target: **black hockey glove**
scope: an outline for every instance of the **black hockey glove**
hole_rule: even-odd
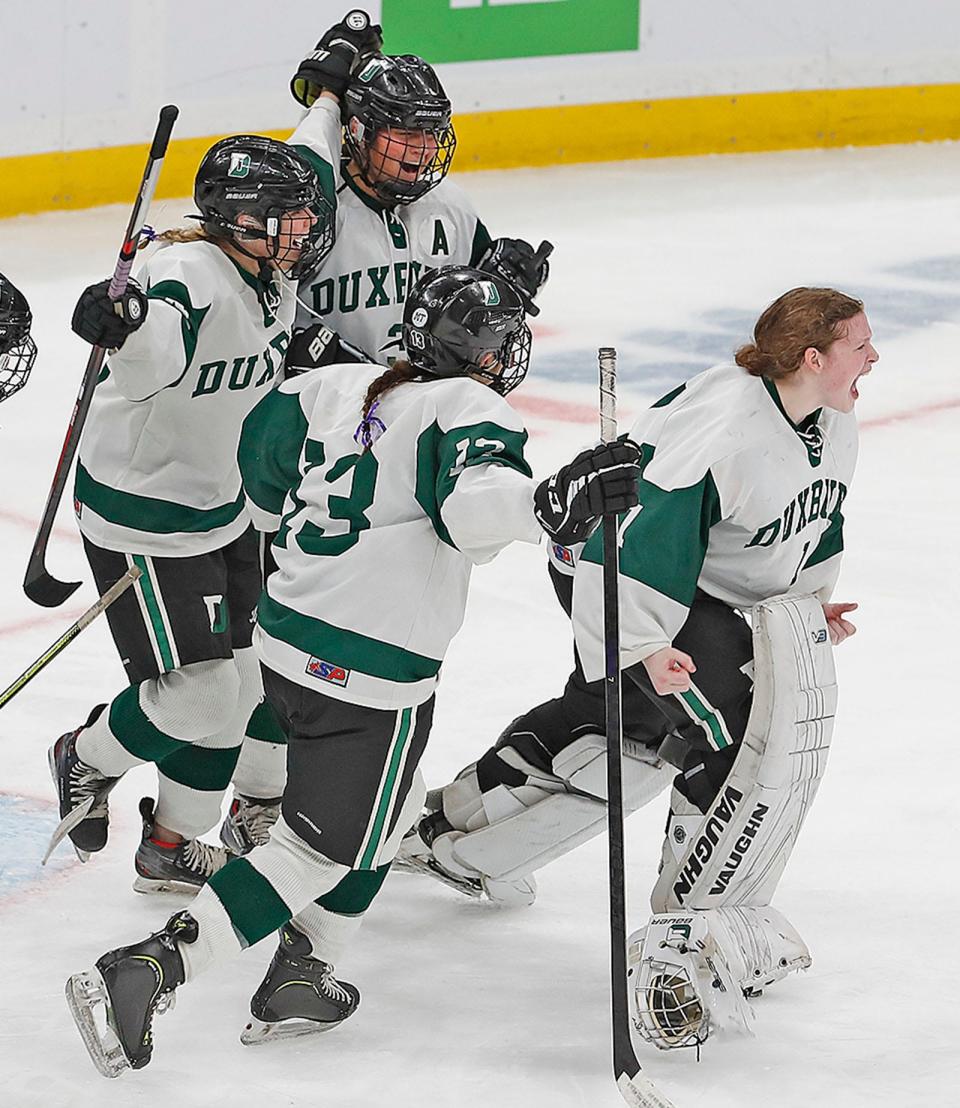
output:
[[[480,260],[477,269],[494,274],[512,283],[520,294],[527,312],[531,316],[539,315],[539,308],[534,304],[533,299],[546,282],[549,274],[549,264],[547,259],[553,250],[553,245],[545,239],[535,251],[530,243],[520,239],[500,238],[492,242]]]
[[[602,515],[624,512],[636,506],[639,500],[638,487],[640,452],[633,442],[623,441],[601,445],[581,453],[577,457],[539,485],[534,492],[534,513],[543,530],[564,547],[585,541],[594,529]]]
[[[129,335],[142,325],[148,311],[148,301],[143,291],[131,280],[118,300],[114,301],[109,298],[108,291],[111,281],[107,279],[86,288],[82,293],[73,312],[71,327],[74,332],[88,343],[108,349],[119,349]]]
[[[291,82],[291,91],[295,99],[305,107],[310,107],[324,88],[342,97],[352,75],[362,62],[382,48],[382,27],[372,23],[367,12],[355,9],[324,33],[312,54],[302,61]]]
[[[322,323],[318,322],[303,330],[294,333],[285,356],[284,374],[285,380],[314,369],[333,364],[352,363],[369,363],[374,361],[358,348],[342,340],[338,334],[331,330]]]

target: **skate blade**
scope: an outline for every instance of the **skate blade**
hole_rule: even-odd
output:
[[[63,818],[53,834],[41,863],[42,865],[46,864],[52,853],[69,832],[86,818],[95,801],[91,795]],[[86,862],[89,857],[89,853],[74,847],[80,862]]]
[[[316,1021],[292,1019],[272,1023],[263,1021],[251,1016],[250,1020],[241,1033],[240,1040],[242,1044],[252,1046],[284,1039],[298,1038],[329,1031],[339,1026],[343,1020],[324,1023]]]
[[[133,884],[133,890],[139,893],[150,895],[171,893],[185,895],[192,897],[197,895],[202,886],[173,879],[162,879],[148,878],[139,874]]]
[[[440,867],[431,856],[407,856],[395,859],[391,867],[391,871],[427,876],[468,897],[475,899],[484,899],[484,891],[479,881],[456,877]]]
[[[106,991],[101,974],[95,969],[82,973],[73,975],[66,981],[65,994],[69,1009],[85,1046],[96,1069],[105,1077],[111,1079],[118,1077],[126,1069],[131,1067],[114,1032],[107,1023],[102,1034],[98,1028],[94,1016],[95,1008],[102,1003],[104,1007],[105,1020],[109,1005]]]

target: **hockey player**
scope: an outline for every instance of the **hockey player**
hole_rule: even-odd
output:
[[[675,912],[667,921],[655,916],[650,949],[662,945],[680,910],[713,910],[727,915],[681,920],[677,931],[692,950],[698,942],[734,946],[732,977],[751,989],[810,961],[801,939],[768,904],[824,767],[835,694],[830,647],[855,631],[847,616],[857,605],[830,601],[843,547],[843,507],[856,461],[858,383],[877,359],[862,302],[830,289],[797,288],[778,298],[757,321],[754,341],[737,351],[735,363],[715,366],[667,394],[639,418],[629,435],[643,451],[640,503],[620,526],[625,807],[634,811],[675,780],[661,874],[652,898],[655,913]],[[450,784],[429,794],[428,813],[403,843],[396,866],[429,873],[464,892],[506,903],[531,903],[535,895],[534,871],[604,829],[606,804],[601,548],[596,536],[580,551],[553,543],[549,570],[559,599],[574,621],[576,663],[563,694],[512,721],[493,747]],[[699,997],[700,1025],[685,1042],[701,1041],[709,1024]],[[774,730],[771,702],[790,717]],[[636,964],[653,965],[635,936]],[[783,593],[816,599],[767,602]],[[741,746],[750,719],[752,742]],[[770,790],[753,803],[754,787]],[[753,610],[753,631],[742,615]]]
[[[26,298],[6,277],[0,274],[0,402],[10,397],[25,385],[36,358],[36,346],[30,334],[32,316]]]
[[[403,303],[422,272],[448,264],[472,264],[514,283],[530,315],[538,312],[533,300],[547,278],[549,243],[537,253],[524,240],[492,239],[467,196],[447,178],[456,145],[449,101],[431,65],[415,55],[392,57],[379,55],[380,29],[361,12],[352,12],[322,36],[313,54],[302,62],[290,85],[297,101],[309,110],[289,139],[337,189],[337,244],[319,270],[301,285],[297,327],[307,327],[319,316],[330,329],[382,362],[400,355]]]
[[[221,799],[234,768],[244,727],[263,691],[251,641],[253,615],[261,587],[258,541],[245,507],[236,457],[242,419],[277,382],[293,324],[296,279],[322,258],[333,240],[333,208],[311,167],[285,143],[243,134],[216,142],[201,161],[194,188],[200,227],[167,233],[118,302],[109,300],[106,280],[84,290],[73,314],[72,328],[82,338],[112,351],[90,408],[77,466],[75,505],[86,554],[101,593],[134,564],[142,570],[138,583],[108,610],[108,621],[130,684],[108,705],[94,707],[84,725],[60,737],[49,752],[64,824],[81,858],[106,846],[108,826],[107,796],[124,772],[147,761],[158,764],[159,799],[140,802],[145,830],[135,858],[138,891],[194,890],[226,861],[226,851],[197,840],[219,820]]]
[[[538,311],[532,300],[547,278],[549,243],[538,250],[521,240],[503,238],[492,241],[467,196],[446,177],[456,144],[448,99],[432,67],[419,56],[380,57],[381,32],[362,11],[352,11],[322,36],[314,52],[301,63],[290,85],[296,99],[308,111],[288,141],[309,160],[328,189],[337,195],[337,233],[335,246],[316,272],[301,282],[299,292],[297,354],[288,358],[288,370],[340,361],[388,361],[400,355],[403,306],[407,293],[423,272],[448,264],[474,264],[513,283],[531,315]],[[234,778],[234,797],[220,833],[222,840],[239,853],[265,841],[276,814],[284,777],[282,738],[265,707],[252,722]]]
[[[503,397],[524,379],[531,339],[520,297],[508,282],[467,267],[446,267],[421,279],[405,304],[404,345],[411,355],[391,367],[342,365],[287,381],[248,416],[239,448],[245,491],[264,529],[281,519],[273,549],[279,569],[268,578],[255,635],[267,692],[289,729],[288,774],[281,815],[267,843],[215,873],[190,908],[143,942],[111,952],[67,984],[70,1005],[95,1064],[107,1077],[150,1062],[152,1015],[169,1004],[173,990],[212,963],[280,928],[280,947],[250,1007],[254,1018],[242,1037],[246,1042],[333,1027],[357,1009],[359,992],[333,975],[334,964],[378,889],[402,834],[418,812],[424,792],[416,769],[430,730],[435,686],[448,643],[461,624],[472,565],[489,561],[510,541],[537,542],[544,531],[563,543],[585,538],[603,512],[627,509],[636,502],[638,451],[627,443],[586,450],[547,482],[536,484],[524,458],[525,430]],[[107,1037],[96,1029],[94,1008],[106,1007]]]

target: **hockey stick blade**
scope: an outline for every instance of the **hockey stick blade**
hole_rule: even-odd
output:
[[[23,583],[24,594],[33,602],[40,606],[49,607],[57,607],[63,604],[80,586],[82,582],[61,582],[48,573],[42,563],[42,552],[40,552],[40,558],[36,564],[32,558]]]
[[[53,852],[74,827],[78,825],[87,815],[93,805],[94,797],[89,796],[63,818],[53,834],[45,854],[40,865],[45,865]],[[87,859],[84,852],[77,850],[78,857],[84,863]]]
[[[624,1101],[635,1108],[675,1108],[672,1102],[662,1095],[648,1078],[639,1070],[631,1077],[622,1072],[617,1079],[617,1086]]]

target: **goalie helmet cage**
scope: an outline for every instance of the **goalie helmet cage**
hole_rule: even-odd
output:
[[[642,1071],[630,1038],[626,946],[626,921],[622,778],[622,742],[619,613],[617,515],[611,514],[602,518],[606,744],[607,760],[609,905],[611,948],[612,1041],[614,1076],[622,1098],[635,1108],[675,1108]],[[600,376],[600,438],[605,442],[612,442],[617,436],[616,401],[616,349],[603,346],[598,353]]]
[[[45,607],[57,607],[66,601],[79,586],[81,582],[62,582],[52,576],[45,567],[46,550],[56,514],[78,446],[79,440],[106,352],[105,348],[94,345],[91,350],[57,464],[45,507],[28,563],[23,584],[24,591],[31,601]],[[108,291],[109,297],[115,301],[120,298],[127,286],[140,237],[156,185],[178,110],[175,105],[166,105],[161,110],[141,182]]]

